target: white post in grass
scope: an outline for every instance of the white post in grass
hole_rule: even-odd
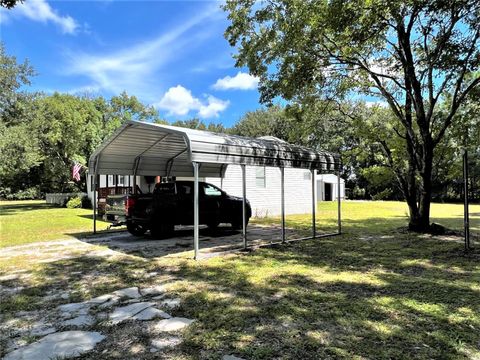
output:
[[[312,184],[311,183],[312,189],[312,238],[316,238],[316,207],[315,188],[316,184],[315,175],[315,170],[311,170]]]
[[[284,173],[284,168],[282,167],[280,168],[281,172],[281,230],[282,242],[286,242],[285,223],[285,206],[284,187],[285,178]]]
[[[194,259],[197,260],[199,255],[199,165],[197,162],[193,162],[194,174]]]
[[[341,185],[340,170],[338,170],[337,175],[337,194],[338,214],[338,234],[341,234],[342,230],[341,221]]]
[[[241,165],[242,173],[242,191],[243,195],[242,202],[242,230],[243,248],[246,249],[247,247],[247,239],[246,226],[247,228],[246,219],[246,167],[245,165]]]

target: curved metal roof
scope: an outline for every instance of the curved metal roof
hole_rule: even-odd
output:
[[[228,164],[241,164],[259,166],[288,167],[320,170],[329,172],[337,170],[340,165],[340,160],[337,154],[314,150],[271,139],[258,139],[185,128],[135,121],[129,121],[123,125],[100,146],[96,149],[89,160],[89,173],[121,175],[130,175],[135,173],[139,175],[164,176],[193,176],[192,162],[201,162],[200,175],[206,177],[222,177]]]

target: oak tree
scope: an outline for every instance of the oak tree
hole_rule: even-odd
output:
[[[231,45],[237,47],[236,66],[247,66],[251,74],[260,77],[261,100],[267,103],[279,96],[289,101],[306,104],[312,99],[338,99],[346,96],[355,97],[362,95],[368,98],[376,97],[387,104],[398,122],[392,129],[396,137],[404,140],[404,149],[407,154],[407,164],[399,164],[385,141],[382,149],[395,173],[410,210],[409,228],[416,231],[429,231],[429,226],[433,166],[436,149],[455,119],[455,115],[471,91],[480,84],[478,69],[480,62],[480,0],[310,0],[271,0],[258,3],[253,0],[228,0],[224,6],[230,22],[225,34]],[[450,98],[448,111],[439,111],[438,106],[449,94]]]

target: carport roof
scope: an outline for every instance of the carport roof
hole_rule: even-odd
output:
[[[193,169],[192,162],[200,163],[200,175],[206,177],[222,177],[228,164],[240,164],[258,166],[289,167],[320,170],[326,172],[337,171],[340,165],[340,160],[337,154],[314,150],[273,139],[264,139],[244,137],[165,125],[134,121],[129,121],[124,124],[101,145],[95,151],[89,159],[89,173],[120,175],[130,175],[134,174],[156,176],[193,176]]]

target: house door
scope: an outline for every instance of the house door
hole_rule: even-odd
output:
[[[330,183],[324,183],[324,200],[327,201],[332,201],[332,184]]]

